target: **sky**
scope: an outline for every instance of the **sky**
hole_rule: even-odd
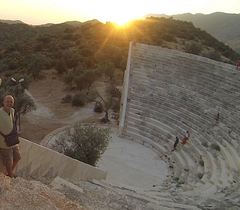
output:
[[[37,25],[49,23],[60,23],[68,21],[77,21],[84,22],[89,20],[96,19],[104,23],[109,21],[119,23],[117,24],[122,24],[134,19],[138,19],[148,14],[163,14],[170,15],[188,13],[196,14],[197,13],[210,14],[216,12],[221,12],[239,14],[240,12],[240,0],[164,0],[166,1],[158,0],[120,0],[122,1],[114,0],[64,0],[66,1],[58,0],[0,0],[0,19],[5,20],[20,20],[31,25]]]

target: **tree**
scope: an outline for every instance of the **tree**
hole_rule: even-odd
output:
[[[40,71],[46,67],[48,64],[49,66],[49,60],[46,56],[46,55],[38,53],[39,54],[35,54],[31,56],[28,66],[28,72],[31,73],[31,74],[34,79],[35,80],[39,75]]]
[[[96,71],[92,70],[88,70],[84,72],[84,73],[77,77],[75,77],[74,82],[77,87],[79,90],[80,91],[85,88],[88,88],[88,93],[89,91],[91,86],[96,79],[96,78],[98,75]]]
[[[78,90],[81,92],[85,85],[85,81],[82,75],[74,78],[74,82]]]
[[[95,166],[101,156],[105,151],[111,139],[111,133],[110,128],[104,128],[93,125],[83,125],[79,123],[74,125],[73,129],[68,128],[65,133],[61,135],[59,139],[56,143],[53,149],[57,150],[58,152],[63,153],[68,156],[88,164]]]
[[[185,49],[186,52],[189,53],[193,54],[198,55],[201,53],[202,49],[202,48],[201,44],[193,41],[191,41],[187,43]]]
[[[1,90],[2,90],[0,100],[3,101],[3,98],[7,95],[12,95],[14,98],[15,119],[15,121],[16,125],[21,115],[21,114],[25,114],[29,111],[35,108],[33,100],[25,93],[25,90],[28,86],[28,82],[27,78],[23,76],[22,78],[24,78],[24,82],[20,83],[13,82],[10,78],[4,78],[3,80],[3,84]],[[19,81],[20,76],[19,75],[17,76],[16,74],[16,81]]]
[[[119,90],[113,85],[112,84],[106,88],[106,95],[103,97],[99,92],[94,90],[94,93],[91,91],[88,98],[91,101],[95,101],[95,106],[94,110],[98,105],[105,113],[104,119],[103,117],[101,120],[101,122],[105,123],[109,122],[109,120],[108,113],[110,108],[112,108],[114,102],[114,98],[120,98],[121,94]]]
[[[67,71],[67,67],[64,59],[62,57],[61,59],[57,61],[55,69],[56,69],[56,71],[60,74],[62,74]]]
[[[17,97],[15,97],[15,101],[14,105],[15,111],[15,122],[17,123],[19,119],[20,121],[20,116],[21,114],[25,114],[35,108],[33,100],[27,95],[25,93],[21,94]]]
[[[69,85],[69,86],[72,90],[73,81],[74,79],[74,75],[72,71],[71,72],[70,70],[64,78],[64,82]]]
[[[75,94],[72,99],[72,106],[84,106],[85,100],[85,98],[83,94],[79,93],[80,94]]]

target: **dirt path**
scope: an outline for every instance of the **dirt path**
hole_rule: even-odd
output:
[[[31,83],[29,88],[26,93],[33,99],[36,106],[36,110],[29,112],[25,115],[21,115],[21,137],[25,138],[33,142],[38,143],[49,133],[56,129],[65,125],[71,124],[77,122],[93,122],[98,123],[101,118],[103,114],[94,113],[93,108],[94,104],[92,103],[87,104],[84,108],[74,107],[70,104],[62,104],[61,101],[64,96],[68,93],[73,94],[77,92],[64,90],[66,86],[55,72],[49,70],[43,72],[45,78]]]

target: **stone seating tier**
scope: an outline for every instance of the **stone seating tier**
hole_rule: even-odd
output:
[[[144,122],[147,123],[146,117],[145,119],[144,117]],[[157,125],[156,123],[155,125]],[[149,125],[148,126],[149,128]],[[166,134],[165,133],[165,135],[166,135]],[[228,156],[229,156],[229,155],[228,154]],[[226,159],[226,156],[225,157]],[[229,162],[229,161],[228,160],[228,162]]]
[[[181,178],[178,180],[182,183],[185,183],[188,178],[188,175],[186,175],[188,171],[194,171],[198,169],[193,169],[194,165],[194,162],[188,154],[189,151],[188,150],[185,154],[183,150],[179,152],[182,154],[180,155],[175,155],[177,154],[172,155],[176,157],[174,157],[175,162],[177,162],[178,168],[174,170],[175,172],[175,178]],[[217,163],[216,160],[211,160],[213,159],[211,155],[207,155],[205,156],[210,156],[208,161],[207,162],[208,164],[209,160],[212,164],[211,165],[213,169],[212,170],[207,172],[210,176],[208,180],[212,181],[215,185],[216,184],[218,183],[218,179],[216,175],[217,168],[220,168],[224,174],[221,174],[221,172],[219,172],[223,181],[221,181],[221,183],[226,185],[226,181],[225,183],[224,180],[228,180],[226,173],[227,170],[225,165],[217,167],[213,167],[218,164]],[[134,131],[136,129],[136,125],[132,125]],[[184,161],[187,163],[183,165],[181,163]],[[139,133],[139,131],[136,132]],[[204,179],[206,179],[205,176]],[[215,173],[212,172],[214,171]],[[193,181],[192,179],[191,182]]]
[[[211,71],[216,68],[216,64],[211,66],[208,68],[201,68],[198,61],[198,63],[194,64],[194,66],[199,66],[198,68],[197,76],[195,75],[194,75],[195,80],[192,82],[196,83],[198,79],[199,81],[203,81],[205,82],[200,84],[203,84],[201,85],[208,84],[208,80],[212,78],[212,79],[209,83],[211,85],[211,88],[203,88],[201,89],[210,91],[211,89],[224,91],[225,90],[224,86],[229,89],[230,86],[232,88],[226,92],[230,94],[232,93],[236,93],[237,92],[233,90],[235,84],[235,90],[239,90],[239,84],[234,80],[231,78],[234,76],[232,72],[228,79],[226,76],[227,72],[229,75],[229,71],[224,71],[224,75],[221,77],[219,76],[219,72],[217,72],[218,74],[213,75]],[[178,74],[178,75],[177,79],[181,78],[181,77],[186,80],[182,82],[186,87],[189,82],[193,81],[188,79],[190,73],[191,75],[192,70],[197,69],[195,68],[191,69],[193,68],[188,69],[189,68],[189,64],[191,60],[188,57],[186,61],[187,65],[186,68],[182,68],[183,71],[181,73],[183,74]],[[159,68],[157,64],[153,64],[157,62],[158,61],[154,61],[153,63],[152,61],[150,67],[153,72],[152,68],[155,67],[154,72],[156,72]],[[213,88],[214,84],[216,84],[215,80],[221,81],[221,88],[219,88],[219,85],[215,85],[215,88]],[[163,77],[165,72],[169,72],[170,71],[165,71],[161,68],[161,77]],[[163,62],[168,62],[166,61],[166,57],[165,55],[162,61]],[[172,62],[166,67],[169,69]],[[174,69],[174,66],[176,69],[176,64],[172,64]],[[201,75],[206,77],[202,78],[199,78]],[[146,65],[144,66],[146,70],[148,69]],[[172,80],[173,76],[171,75],[170,79]],[[185,75],[184,69],[187,73]],[[178,64],[180,63],[181,65],[181,62],[177,62]],[[192,88],[192,85],[188,86]],[[139,69],[141,70],[144,69],[144,68]],[[194,88],[196,85],[195,83]],[[153,56],[153,54],[150,55]],[[201,71],[198,70],[201,69]],[[234,84],[232,83],[235,82]]]
[[[212,119],[208,121],[213,121],[213,119]],[[171,103],[169,106],[172,105]],[[165,110],[165,109],[164,108],[164,110]],[[206,125],[206,122],[205,123]]]
[[[240,116],[234,113],[240,113],[239,96],[240,83],[235,79],[237,74],[232,65],[222,63],[198,56],[152,46],[147,46],[142,44],[138,44],[133,48],[132,55],[128,99],[125,121],[125,126],[123,131],[126,135],[133,136],[135,140],[139,138],[143,143],[145,138],[162,145],[166,148],[168,156],[176,135],[183,137],[186,130],[190,131],[191,137],[187,145],[174,152],[171,156],[178,166],[174,168],[175,177],[179,177],[180,182],[193,183],[185,186],[188,190],[192,190],[197,193],[204,192],[212,192],[216,193],[216,190],[224,186],[228,186],[237,181],[236,177],[240,159],[238,153],[240,148],[237,142],[239,128],[235,125],[240,121]],[[216,143],[220,148],[220,152],[207,148],[202,145],[205,141],[209,145]],[[204,166],[193,166],[198,163],[198,159],[194,155],[201,157],[204,162]],[[196,173],[203,174],[202,179],[198,181],[194,179]],[[220,115],[220,121],[216,123],[215,118],[218,112]],[[165,151],[161,149],[161,153]]]

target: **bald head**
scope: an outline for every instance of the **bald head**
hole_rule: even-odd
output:
[[[12,108],[14,104],[14,100],[13,96],[9,95],[6,95],[4,98],[3,103],[3,107],[4,111],[8,113],[9,115],[11,108]]]

